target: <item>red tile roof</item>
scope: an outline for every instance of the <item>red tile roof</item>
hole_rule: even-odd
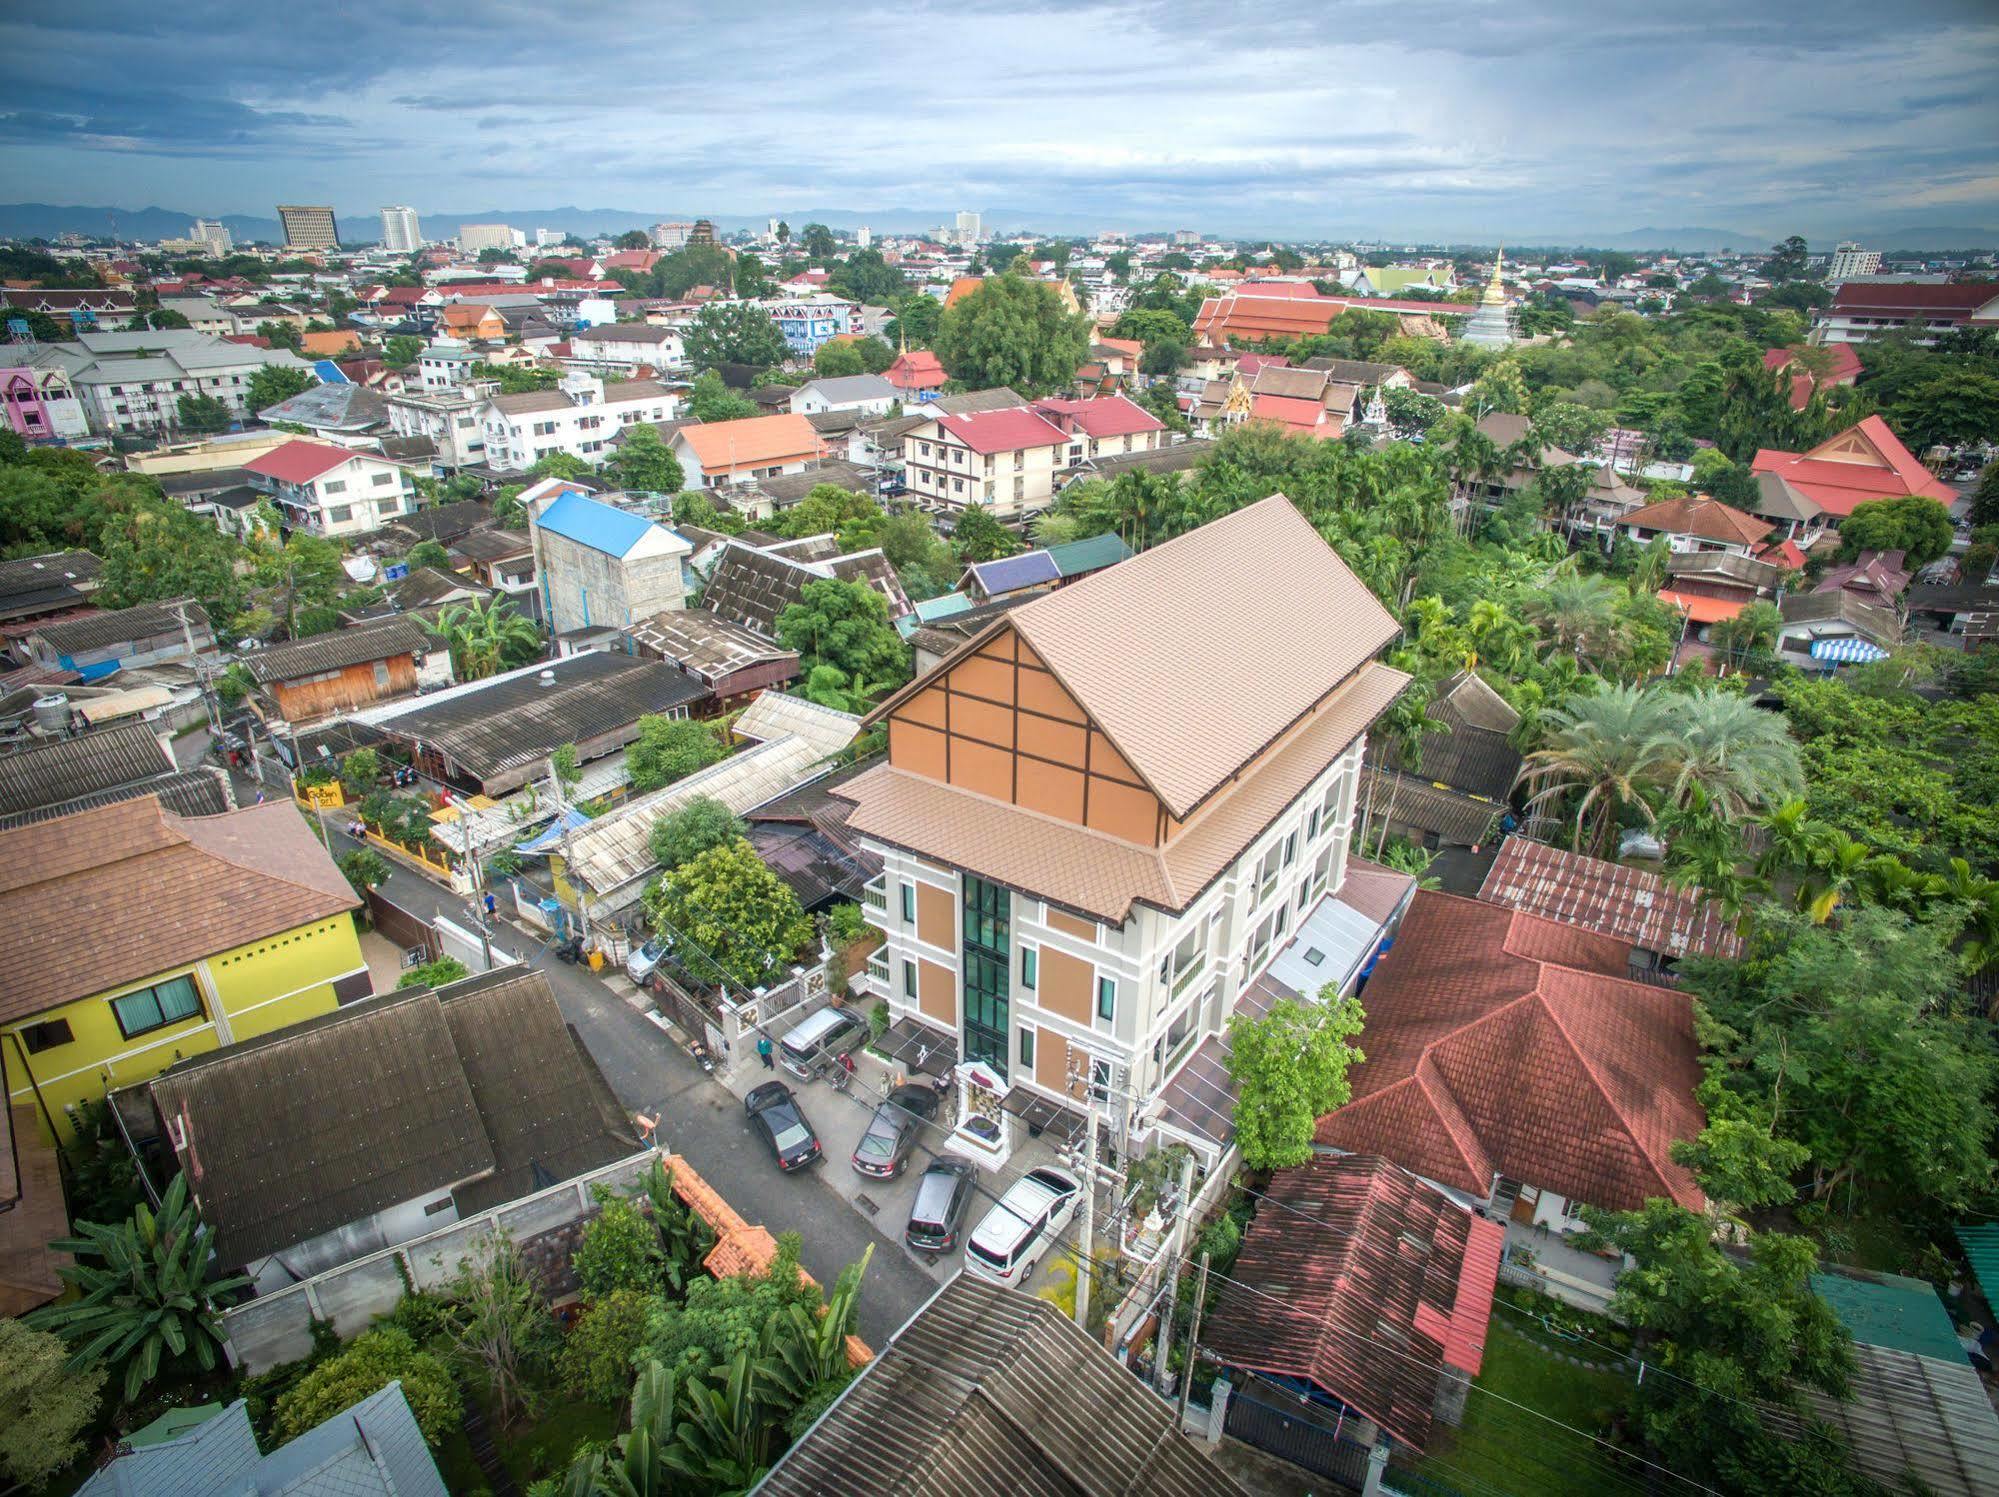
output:
[[[351,450],[305,440],[294,440],[244,464],[245,470],[284,482],[298,484],[307,483],[360,455]]]
[[[1381,1157],[1325,1158],[1275,1173],[1229,1277],[1219,1288],[1203,1340],[1207,1352],[1232,1365],[1283,1377],[1308,1379],[1386,1429],[1398,1440],[1420,1449],[1428,1436],[1439,1373],[1447,1366],[1474,1377],[1479,1373],[1505,1233],[1501,1223],[1474,1214]]]
[[[1802,570],[1806,564],[1804,552],[1791,540],[1787,538],[1767,546],[1758,554],[1759,559],[1792,571]]]
[[[1822,377],[1827,384],[1850,384],[1858,377],[1863,367],[1860,358],[1851,344],[1831,344],[1823,350],[1829,355],[1828,369]],[[1774,371],[1785,367],[1795,360],[1799,350],[1788,348],[1775,348],[1766,351],[1763,359],[1765,370]]]
[[[1831,311],[1836,314],[1850,312],[1880,313],[1907,312],[1943,317],[1956,312],[1967,316],[1999,298],[1999,286],[1991,283],[1957,283],[1939,284],[1896,282],[1848,282],[1836,289]]]
[[[1305,398],[1258,394],[1253,397],[1249,419],[1277,422],[1296,432],[1317,436],[1327,423],[1328,412],[1322,402]]]
[[[1269,287],[1245,287],[1205,301],[1192,329],[1197,343],[1240,342],[1271,338],[1288,340],[1325,333],[1332,319],[1349,309],[1386,313],[1406,319],[1444,314],[1465,315],[1469,309],[1463,305],[1374,298],[1268,295]]]
[[[900,355],[885,372],[885,378],[899,390],[914,391],[938,388],[947,382],[948,376],[936,355],[928,350],[911,350]]]
[[[1099,438],[1160,431],[1165,429],[1164,424],[1148,411],[1121,394],[1091,399],[1045,399],[1034,403],[1033,410],[1058,418],[1054,424]]]
[[[1686,614],[1694,624],[1711,624],[1735,617],[1746,607],[1750,599],[1741,597],[1721,598],[1679,590],[1664,588],[1657,595],[1660,600]]]
[[[943,429],[950,432],[976,453],[991,454],[1035,447],[1059,445],[1067,441],[1066,434],[1034,411],[1022,407],[962,415],[946,415],[936,418]]]
[[[1751,471],[1779,474],[1836,519],[1848,516],[1859,503],[1874,499],[1915,495],[1933,498],[1947,506],[1956,500],[1958,494],[1933,476],[1911,453],[1879,416],[1874,414],[1801,455],[1767,448],[1756,452]]]
[[[1352,1071],[1353,1100],[1318,1121],[1315,1138],[1322,1145],[1356,1153],[1378,1153],[1426,1177],[1483,1199],[1500,1175],[1600,1207],[1637,1210],[1650,1197],[1667,1196],[1694,1210],[1705,1203],[1690,1171],[1670,1159],[1671,1143],[1697,1135],[1705,1121],[1692,1096],[1701,1076],[1688,996],[1627,979],[1630,946],[1600,935],[1464,897],[1419,890],[1390,953],[1382,959],[1364,993],[1368,1022],[1359,1042],[1368,1058]]]
[[[1624,514],[1615,521],[1619,527],[1633,527],[1673,534],[1685,534],[1717,542],[1752,546],[1772,532],[1773,526],[1706,495],[1697,494],[1677,496]]]

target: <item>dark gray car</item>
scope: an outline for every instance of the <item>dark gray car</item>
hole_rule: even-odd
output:
[[[905,1244],[914,1250],[929,1253],[945,1253],[957,1245],[963,1220],[977,1191],[977,1167],[972,1161],[956,1155],[941,1155],[932,1162],[921,1177],[905,1231]]]
[[[892,1179],[901,1175],[923,1122],[935,1117],[939,1104],[939,1094],[928,1085],[904,1085],[893,1088],[878,1107],[851,1158],[855,1171],[876,1178]]]

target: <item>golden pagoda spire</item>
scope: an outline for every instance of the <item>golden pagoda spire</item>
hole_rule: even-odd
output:
[[[1502,245],[1497,254],[1493,272],[1482,298],[1483,305],[1504,305],[1505,293],[1502,281],[1504,254]]]

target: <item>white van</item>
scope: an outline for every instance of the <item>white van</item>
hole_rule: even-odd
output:
[[[776,1052],[785,1069],[801,1080],[811,1080],[824,1063],[861,1046],[869,1035],[869,1027],[864,1017],[849,1009],[828,1007],[806,1017],[781,1039]]]
[[[1081,1185],[1075,1177],[1054,1168],[1032,1169],[1015,1182],[985,1216],[967,1242],[965,1266],[976,1277],[1012,1288],[1023,1284],[1042,1255],[1066,1227],[1081,1201]]]

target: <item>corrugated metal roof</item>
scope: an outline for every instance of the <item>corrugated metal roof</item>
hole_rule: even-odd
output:
[[[149,724],[134,723],[74,737],[51,740],[0,758],[0,816],[10,816],[168,773],[176,766],[160,737]]]
[[[254,681],[265,684],[443,647],[442,641],[430,633],[421,620],[406,617],[377,624],[340,629],[252,652],[243,661]]]
[[[738,735],[768,742],[791,734],[803,738],[823,756],[830,756],[847,747],[860,732],[861,717],[798,696],[767,689],[737,718],[733,729]]]
[[[201,605],[186,599],[141,605],[121,610],[98,611],[37,627],[29,637],[40,639],[49,650],[58,655],[73,655],[110,645],[127,643],[180,631],[183,610],[198,647],[212,639],[210,621]]]
[[[1010,1497],[1070,1497],[1144,1492],[1152,1497],[1244,1497],[1235,1477],[1175,1429],[1174,1409],[1121,1367],[1051,1302],[958,1274],[932,1298],[765,1477],[759,1497],[958,1497],[971,1492],[1005,1493]]]
[[[1958,1360],[1964,1357],[1952,1321],[1930,1282],[1887,1273],[1845,1271],[1814,1274],[1811,1280],[1813,1292],[1833,1309],[1856,1342],[1947,1360]]]
[[[671,532],[645,518],[577,493],[565,493],[539,515],[535,522],[538,528],[613,556],[622,557],[628,554],[655,530],[671,537]]]
[[[1962,1356],[1947,1360],[1863,1344],[1855,1347],[1856,1370],[1847,1400],[1841,1401],[1808,1388],[1803,1390],[1813,1413],[1844,1435],[1853,1466],[1890,1488],[1904,1491],[1910,1473],[1940,1497],[1990,1497],[1999,1467],[1999,1421],[1979,1375]],[[1765,1408],[1765,1418],[1775,1429],[1800,1433],[1795,1415]]]

